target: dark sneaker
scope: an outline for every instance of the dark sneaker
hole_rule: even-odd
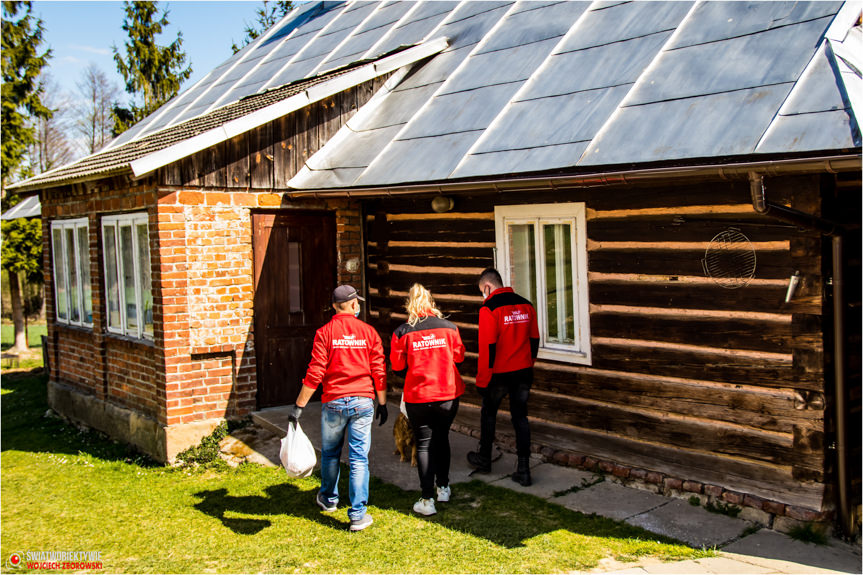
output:
[[[332,512],[337,510],[337,505],[328,503],[323,499],[319,491],[316,496],[316,502],[321,509],[326,512]]]
[[[367,513],[359,519],[352,519],[350,523],[350,531],[360,531],[366,528],[372,524],[373,520],[371,516]]]
[[[478,452],[468,452],[467,457],[468,462],[479,472],[487,473],[491,471],[491,461],[490,457],[484,456]]]

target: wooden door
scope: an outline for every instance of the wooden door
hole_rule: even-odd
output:
[[[257,407],[261,408],[293,403],[297,397],[309,360],[315,331],[331,318],[331,296],[336,280],[336,243],[334,214],[322,212],[282,212],[252,213],[255,287],[254,306],[255,347],[257,366]]]

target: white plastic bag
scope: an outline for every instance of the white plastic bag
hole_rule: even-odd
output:
[[[299,423],[289,422],[287,434],[281,441],[280,460],[288,475],[292,477],[308,477],[312,472],[316,464],[316,454],[311,442],[302,430]]]

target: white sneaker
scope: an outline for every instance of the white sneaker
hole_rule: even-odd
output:
[[[436,509],[434,503],[434,499],[432,498],[425,499],[421,498],[415,503],[413,507],[413,511],[419,514],[423,515],[428,516],[436,514]]]
[[[437,487],[437,502],[449,502],[451,494],[451,490],[449,486],[444,487]]]

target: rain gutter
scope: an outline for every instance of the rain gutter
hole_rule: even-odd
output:
[[[846,347],[845,318],[846,301],[843,259],[845,228],[841,224],[768,201],[762,174],[753,171],[750,175],[750,189],[753,206],[756,212],[803,228],[818,232],[831,238],[832,244],[833,333],[834,345],[834,380],[836,436],[837,477],[839,499],[838,506],[839,519],[845,537],[850,537],[853,533],[854,519],[849,497],[851,487],[850,482],[848,454],[847,411]]]
[[[440,182],[433,184],[410,184],[356,188],[328,188],[309,190],[296,190],[288,194],[292,198],[313,197],[317,198],[332,197],[368,198],[406,195],[487,191],[491,189],[497,192],[519,192],[566,187],[589,187],[640,183],[673,178],[691,178],[711,176],[726,179],[745,179],[753,171],[769,176],[796,174],[850,171],[861,169],[861,154],[801,159],[777,160],[720,165],[709,165],[640,169],[572,175],[498,178],[463,182]]]

